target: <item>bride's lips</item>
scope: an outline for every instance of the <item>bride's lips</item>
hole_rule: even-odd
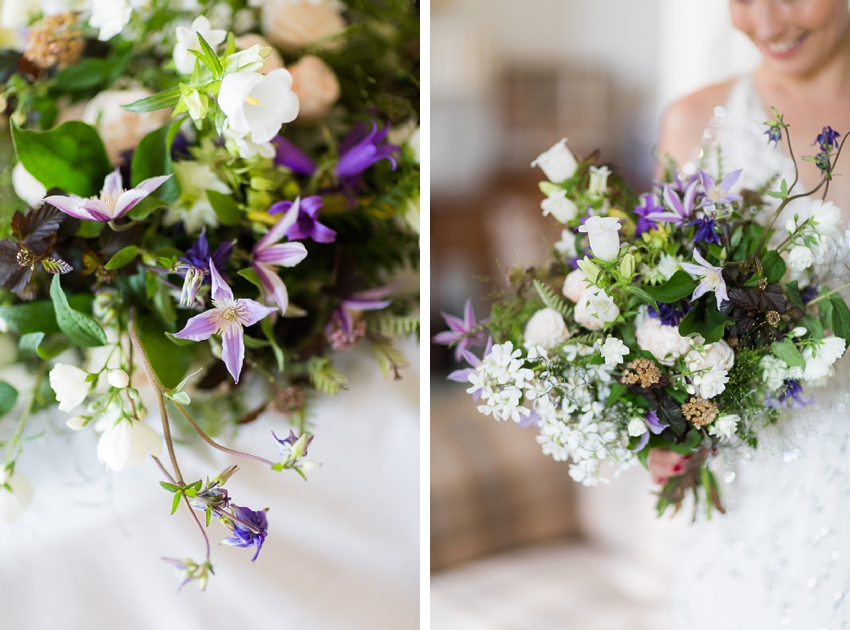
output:
[[[778,59],[783,59],[788,58],[796,54],[803,45],[809,34],[805,33],[795,39],[789,41],[764,43],[761,47],[764,52],[773,58]]]

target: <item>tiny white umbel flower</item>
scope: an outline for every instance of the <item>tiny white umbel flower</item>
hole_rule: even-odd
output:
[[[231,129],[237,134],[248,135],[253,142],[260,144],[271,141],[278,133],[282,124],[290,122],[297,117],[299,110],[299,99],[292,90],[292,75],[286,70],[280,67],[264,75],[254,72],[238,72],[225,76],[222,82],[218,99],[219,106],[226,115]]]
[[[625,357],[629,352],[629,348],[619,339],[615,337],[609,336],[601,346],[600,351],[606,363],[609,367],[614,367],[622,363]]]
[[[177,42],[174,48],[173,57],[176,68],[181,74],[191,74],[195,67],[196,58],[189,50],[202,51],[198,35],[199,33],[213,50],[226,39],[227,31],[219,29],[213,29],[208,19],[202,15],[195,19],[190,27],[176,27],[176,34]]]
[[[813,252],[809,247],[802,245],[796,245],[791,251],[789,255],[788,262],[793,269],[797,271],[803,271],[811,266],[814,262],[815,258]]]
[[[579,228],[579,232],[588,234],[590,241],[590,246],[594,257],[603,260],[611,260],[617,257],[620,248],[619,233],[621,226],[618,219],[611,217],[600,217],[594,216],[587,219],[584,225]]]
[[[88,394],[91,384],[88,380],[89,373],[74,366],[63,364],[56,364],[49,373],[49,382],[55,393],[61,411],[69,412],[82,403]]]
[[[111,470],[119,472],[125,468],[143,464],[148,455],[160,456],[162,449],[162,439],[151,427],[144,422],[125,418],[108,426],[99,439],[97,447],[97,456],[99,461],[105,463]]]
[[[716,437],[725,438],[731,438],[734,434],[738,423],[741,419],[739,415],[735,414],[727,414],[717,418],[710,426],[708,429],[709,434]]]
[[[574,202],[566,197],[566,190],[560,189],[550,194],[550,195],[540,203],[543,210],[543,216],[550,215],[560,223],[565,224],[576,217],[578,213],[578,209]]]
[[[29,479],[22,475],[17,473],[10,475],[7,470],[0,474],[0,521],[5,522],[9,522],[16,518],[20,513],[28,507],[31,501],[33,493],[33,488]]]
[[[89,25],[99,29],[98,39],[101,41],[106,41],[119,34],[129,22],[132,14],[132,7],[127,0],[93,0],[91,7],[91,17],[89,21]]]
[[[577,167],[576,159],[566,146],[567,139],[565,138],[536,158],[531,164],[532,168],[539,166],[549,180],[554,183],[560,183],[569,178],[573,175]]]

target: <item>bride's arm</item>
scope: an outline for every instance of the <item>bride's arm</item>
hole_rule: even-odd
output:
[[[659,132],[659,142],[657,147],[658,169],[659,174],[663,172],[669,156],[679,165],[695,158],[693,150],[701,145],[702,135],[714,113],[714,107],[725,103],[733,81],[727,82],[711,86],[689,95],[673,103],[667,108],[662,116]]]

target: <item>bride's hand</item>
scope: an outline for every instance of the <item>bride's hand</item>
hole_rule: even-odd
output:
[[[686,462],[690,457],[681,455],[667,448],[654,448],[650,450],[647,462],[649,470],[653,477],[654,482],[660,484],[665,484],[670,476],[678,476],[684,473]]]

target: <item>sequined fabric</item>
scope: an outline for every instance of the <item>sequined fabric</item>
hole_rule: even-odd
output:
[[[746,453],[734,461],[715,461],[715,471],[721,481],[728,513],[708,521],[700,514],[696,523],[682,528],[674,598],[674,627],[683,630],[761,630],[766,629],[833,630],[850,629],[850,479],[847,472],[850,444],[850,361],[845,357],[836,364],[836,373],[829,385],[816,391],[816,403],[785,418],[779,427],[763,435],[761,449],[755,454]],[[737,188],[756,187],[776,173],[792,181],[793,165],[780,148],[768,146],[763,123],[768,118],[748,75],[735,83],[725,106],[717,108],[691,164],[682,170],[693,170],[702,158],[710,168],[719,155],[723,172],[744,168]],[[826,260],[818,260],[820,270],[831,283],[843,274],[839,259],[846,259],[846,250],[836,245]]]

